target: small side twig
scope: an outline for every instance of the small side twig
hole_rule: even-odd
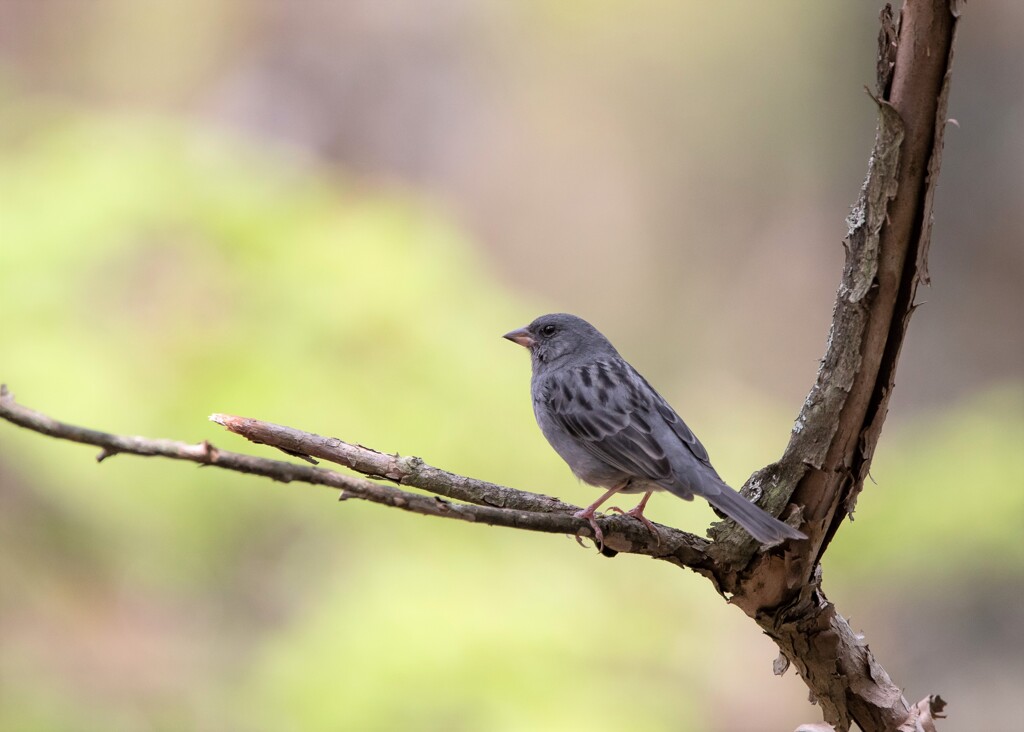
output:
[[[212,414],[210,420],[255,443],[270,445],[297,457],[315,457],[341,465],[374,479],[385,479],[401,485],[409,485],[449,498],[479,505],[544,513],[576,511],[576,507],[545,495],[507,488],[485,481],[445,471],[429,465],[417,457],[383,453],[361,445],[346,442],[334,437],[326,437],[285,426],[254,419],[222,414]]]

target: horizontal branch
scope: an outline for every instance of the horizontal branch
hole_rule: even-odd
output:
[[[193,444],[171,440],[119,435],[65,423],[18,404],[5,385],[0,386],[0,418],[16,425],[55,438],[101,447],[98,462],[118,454],[165,457],[266,477],[282,483],[300,482],[340,489],[342,499],[356,498],[419,514],[538,532],[591,537],[590,524],[573,516],[579,508],[539,494],[516,490],[433,468],[417,458],[388,455],[359,446],[278,425],[225,415],[214,415],[211,419],[253,440],[301,456],[312,455],[344,464],[368,475],[420,488],[435,495],[425,495],[322,468],[220,450],[207,441]],[[604,552],[613,557],[617,552],[646,555],[706,574],[711,563],[706,552],[709,542],[691,534],[658,524],[659,536],[656,540],[640,522],[628,517],[611,515],[599,519],[604,533]]]
[[[554,512],[575,512],[578,508],[548,496],[504,487],[485,481],[449,472],[430,466],[417,457],[388,454],[332,437],[326,437],[292,428],[258,420],[222,414],[212,414],[209,419],[254,443],[270,445],[294,456],[319,458],[342,465],[371,478],[384,479],[400,484],[409,485],[449,498],[479,505],[545,513]]]

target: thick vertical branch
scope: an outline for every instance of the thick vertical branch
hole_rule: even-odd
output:
[[[821,706],[826,720],[842,731],[855,722],[865,732],[897,729],[911,711],[901,692],[820,589],[820,559],[841,523],[852,510],[867,474],[887,411],[898,360],[919,281],[927,279],[926,259],[930,238],[933,199],[940,163],[958,11],[948,0],[907,0],[895,24],[888,6],[883,10],[875,101],[879,111],[876,140],[862,194],[850,217],[846,264],[836,300],[829,344],[816,382],[803,407],[782,460],[751,478],[752,487],[775,495],[776,505],[789,492],[789,502],[802,514],[808,539],[780,554],[754,555],[734,543],[713,547],[712,554],[730,568],[717,578],[724,590],[734,593],[733,601],[758,622],[794,664]]]

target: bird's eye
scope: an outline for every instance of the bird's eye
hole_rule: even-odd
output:
[[[540,329],[541,334],[546,337],[552,336],[556,332],[556,328],[553,324],[549,324],[544,326]]]

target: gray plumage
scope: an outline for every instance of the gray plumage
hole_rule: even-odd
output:
[[[698,494],[738,523],[762,544],[774,544],[788,538],[806,538],[801,532],[776,519],[729,487],[711,465],[707,451],[675,411],[593,326],[576,316],[565,314],[542,315],[525,328],[506,334],[507,338],[529,348],[532,364],[531,392],[536,419],[545,437],[580,480],[609,490],[604,496],[577,516],[589,519],[600,543],[602,537],[593,517],[596,508],[616,492],[648,494],[637,508],[630,512],[654,530],[642,513],[650,492],[666,490],[688,501]]]

